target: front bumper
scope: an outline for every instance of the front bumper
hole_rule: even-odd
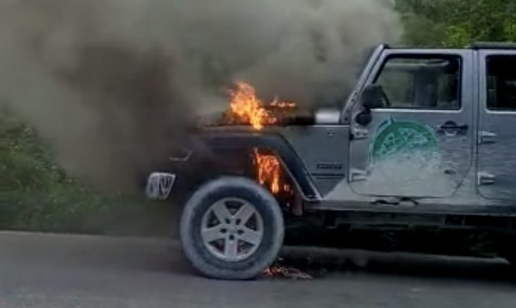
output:
[[[153,172],[148,176],[145,191],[147,198],[154,200],[166,200],[169,196],[176,182],[177,176],[175,173],[159,172]]]

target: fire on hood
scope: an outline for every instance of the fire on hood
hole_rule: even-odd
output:
[[[236,89],[229,90],[230,104],[228,109],[221,120],[221,124],[235,124],[250,125],[257,130],[262,130],[265,125],[270,125],[279,124],[280,120],[292,114],[296,109],[296,103],[289,101],[280,101],[276,98],[267,104],[257,97],[256,90],[250,84],[243,82],[236,82]]]

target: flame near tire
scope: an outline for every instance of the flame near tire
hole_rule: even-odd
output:
[[[295,103],[287,101],[281,101],[274,99],[271,103],[266,104],[257,97],[255,89],[249,84],[241,81],[236,83],[236,89],[229,91],[230,101],[229,109],[226,115],[226,122],[231,123],[244,123],[251,126],[256,130],[262,130],[265,125],[272,125],[278,122],[278,119],[270,109],[289,111],[296,107]],[[257,181],[262,185],[268,188],[273,194],[277,194],[283,191],[290,192],[290,186],[286,184],[282,183],[281,164],[277,156],[272,153],[263,153],[258,149],[254,148],[252,154],[254,163],[256,170]]]

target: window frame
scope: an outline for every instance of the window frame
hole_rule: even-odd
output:
[[[463,86],[462,88],[464,70],[463,63],[463,57],[459,54],[424,53],[395,53],[386,56],[379,67],[371,81],[370,84],[375,84],[382,74],[387,63],[393,59],[408,59],[412,60],[438,59],[451,61],[452,60],[457,61],[459,74],[457,79],[457,104],[452,108],[430,108],[423,106],[419,107],[415,106],[410,107],[394,106],[390,106],[374,109],[379,111],[386,110],[397,110],[401,111],[405,110],[410,111],[450,112],[459,112],[463,109],[462,102],[463,92],[462,94]],[[415,88],[411,91],[415,93]]]
[[[494,53],[490,54],[486,54],[483,58],[484,63],[485,67],[484,78],[484,85],[483,85],[485,93],[484,107],[487,113],[493,113],[499,114],[508,113],[512,113],[512,114],[516,113],[516,103],[515,107],[511,109],[507,108],[494,108],[489,106],[489,77],[493,75],[489,75],[489,60],[493,58],[514,58],[516,61],[516,54],[512,53],[506,54],[508,53]],[[515,80],[516,82],[516,77]]]

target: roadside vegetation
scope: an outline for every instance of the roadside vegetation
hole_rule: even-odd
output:
[[[67,176],[56,162],[49,147],[43,142],[34,129],[6,110],[0,110],[0,117],[0,225],[0,229],[16,229],[61,232],[140,234],[152,234],[169,232],[166,228],[155,227],[169,218],[164,213],[166,205],[149,204],[137,197],[132,197],[102,194]],[[396,0],[396,7],[402,14],[406,30],[404,38],[406,44],[416,46],[435,46],[462,47],[474,41],[509,41],[516,40],[516,1],[498,0]]]
[[[26,230],[52,232],[67,232],[120,234],[128,234],[133,233],[140,234],[155,231],[153,219],[159,217],[158,213],[153,216],[152,210],[161,210],[157,204],[149,204],[136,196],[130,196],[108,195],[98,192],[75,179],[68,177],[55,161],[50,148],[39,137],[36,131],[7,110],[0,110],[0,175],[0,228],[11,230]]]

